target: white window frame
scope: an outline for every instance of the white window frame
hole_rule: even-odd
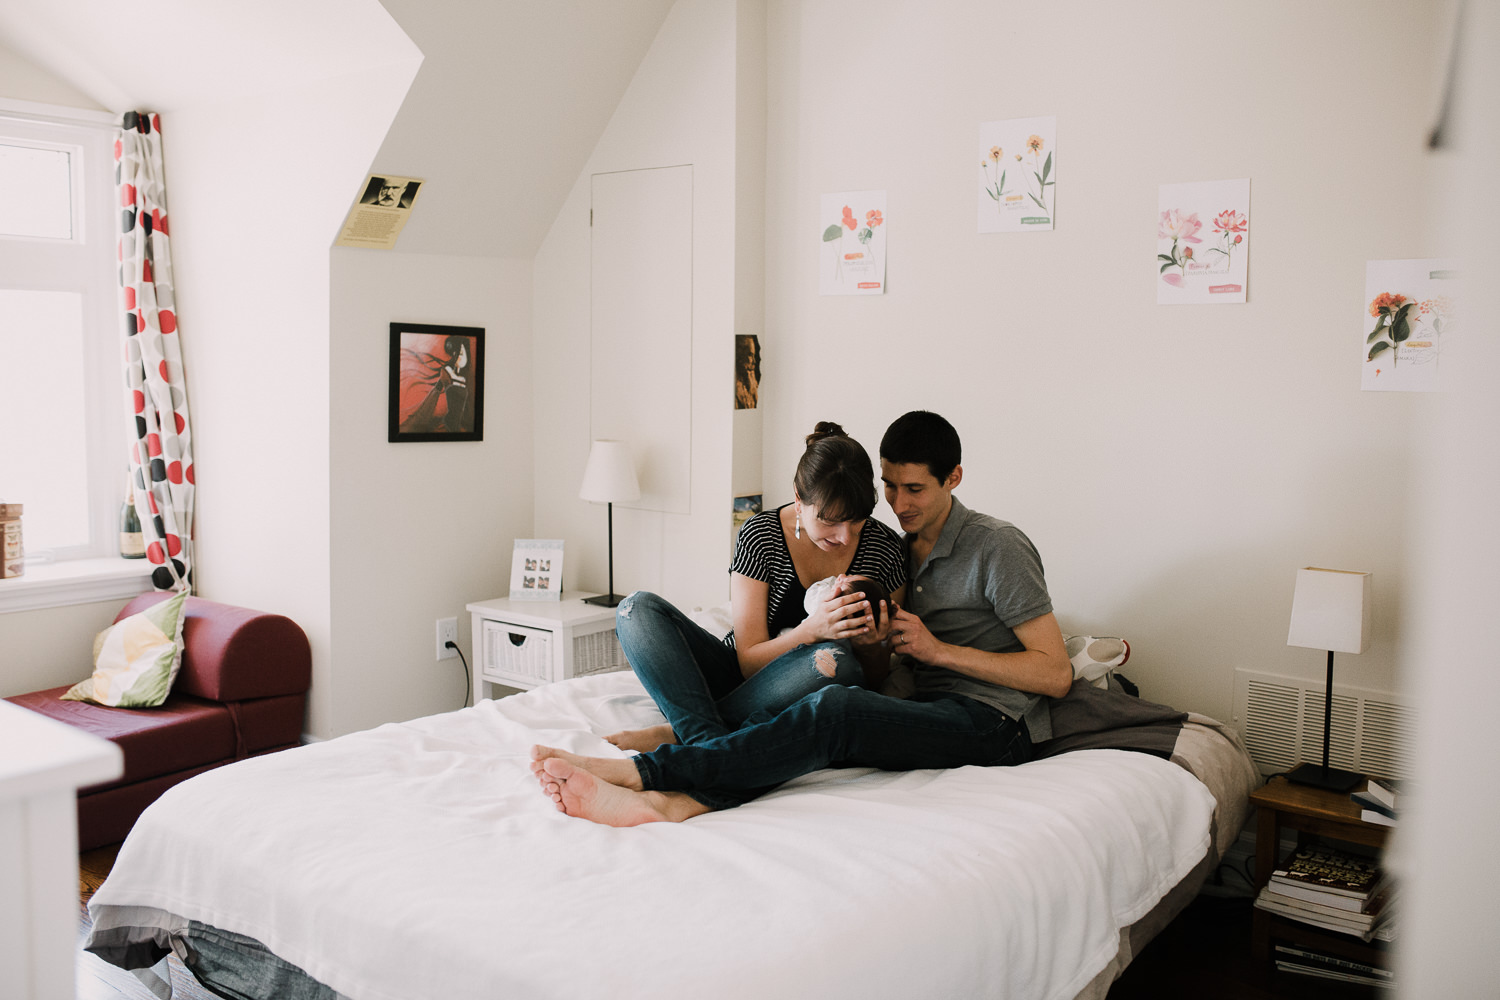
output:
[[[0,236],[0,244],[19,248],[40,267],[0,267],[0,287],[79,292],[83,297],[87,469],[89,500],[89,541],[83,545],[40,551],[29,548],[23,576],[0,581],[0,612],[126,598],[149,588],[150,566],[143,560],[123,560],[118,553],[118,516],[124,496],[128,426],[121,368],[121,334],[118,316],[118,271],[113,147],[118,118],[108,113],[0,99],[0,133],[45,146],[74,150],[74,220],[72,240]]]

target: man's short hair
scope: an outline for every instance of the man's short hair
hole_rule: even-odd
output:
[[[879,450],[880,458],[893,464],[924,464],[941,484],[961,462],[961,447],[958,434],[952,425],[938,414],[923,410],[906,412],[891,424],[881,441]]]

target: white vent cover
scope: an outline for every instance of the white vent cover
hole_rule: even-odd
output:
[[[1304,762],[1322,763],[1324,705],[1324,684],[1302,679],[1236,669],[1233,717],[1249,752],[1265,774],[1284,771]],[[1332,728],[1329,765],[1370,775],[1405,778],[1408,739],[1414,724],[1413,712],[1406,700],[1393,694],[1343,686],[1336,681],[1332,706]]]

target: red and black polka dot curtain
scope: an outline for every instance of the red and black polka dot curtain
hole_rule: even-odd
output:
[[[174,294],[159,115],[127,112],[115,147],[120,213],[119,232],[120,304],[124,330],[127,403],[132,421],[129,457],[136,509],[142,524],[154,586],[159,590],[192,590],[191,548],[195,478],[191,448],[191,435]]]

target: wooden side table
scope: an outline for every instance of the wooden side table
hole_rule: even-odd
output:
[[[1390,827],[1368,823],[1360,818],[1361,809],[1346,792],[1336,792],[1290,783],[1279,775],[1251,794],[1250,800],[1257,808],[1255,891],[1257,895],[1268,882],[1279,861],[1281,829],[1288,828],[1299,832],[1299,842],[1306,836],[1321,836],[1384,850]],[[1332,932],[1257,908],[1253,909],[1252,942],[1255,957],[1265,961],[1271,960],[1273,940],[1314,948],[1325,953],[1386,967],[1386,948],[1382,942],[1363,942],[1357,937]]]

